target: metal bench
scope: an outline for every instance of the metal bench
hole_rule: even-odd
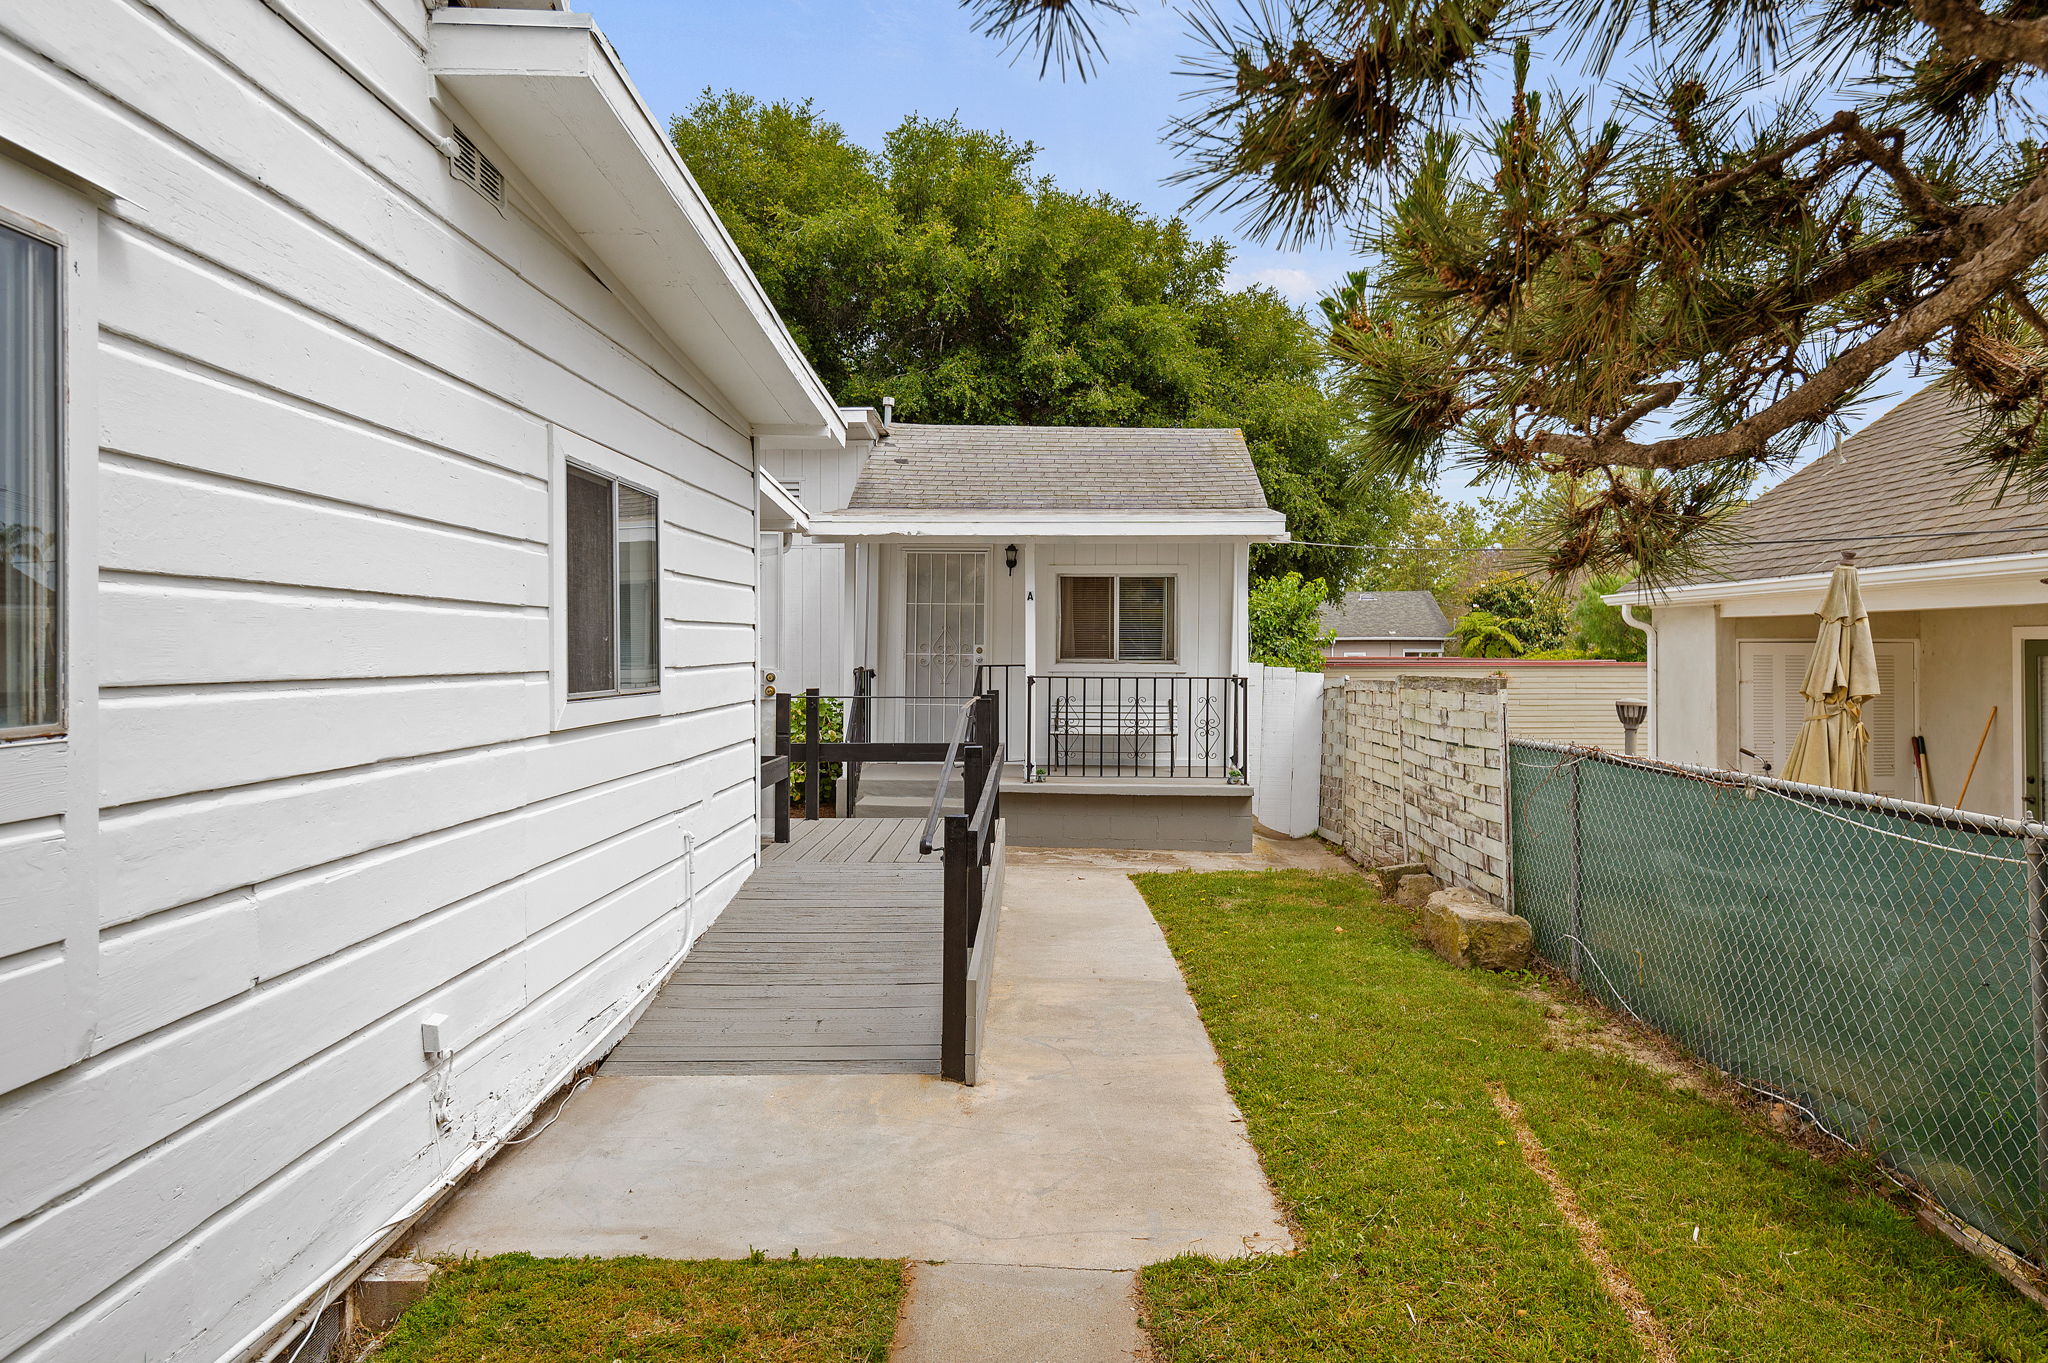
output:
[[[1136,761],[1136,744],[1145,739],[1172,738],[1177,736],[1175,702],[1137,698],[1119,702],[1089,702],[1061,696],[1054,701],[1049,718],[1049,730],[1062,766],[1068,761],[1068,746],[1075,740],[1092,738],[1132,740],[1132,760]]]

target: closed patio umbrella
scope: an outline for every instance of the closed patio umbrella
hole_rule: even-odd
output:
[[[1835,570],[1820,610],[1821,626],[1801,689],[1807,711],[1783,773],[1786,780],[1856,791],[1870,790],[1869,734],[1861,719],[1862,706],[1879,693],[1876,659],[1867,615],[1861,600],[1858,572],[1848,553]]]

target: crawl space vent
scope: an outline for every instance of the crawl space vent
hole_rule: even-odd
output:
[[[502,172],[474,143],[461,129],[457,128],[452,135],[454,150],[450,158],[451,174],[468,185],[494,203],[503,203],[504,183]]]

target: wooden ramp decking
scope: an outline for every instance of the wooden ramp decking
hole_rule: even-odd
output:
[[[604,1064],[602,1073],[623,1076],[836,1073],[937,1073],[939,1069],[943,858],[918,854],[922,819],[894,818],[798,821],[787,844],[767,844],[759,868],[667,981],[657,997]]]

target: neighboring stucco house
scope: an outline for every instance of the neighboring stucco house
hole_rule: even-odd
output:
[[[801,525],[800,509],[759,472],[777,442],[841,446],[847,427],[590,18],[536,6],[443,8],[430,0],[214,0],[165,6],[21,0],[0,7],[0,500],[9,536],[0,715],[0,1354],[15,1363],[230,1360],[268,1356],[297,1318],[504,1140],[614,1037],[756,864],[758,536]],[[23,569],[29,543],[52,547],[51,571]]]
[[[1026,427],[916,424],[856,424],[868,443],[766,456],[768,469],[808,508],[810,530],[770,567],[768,662],[779,688],[846,696],[863,687],[872,692],[870,736],[942,737],[959,700],[981,686],[1002,690],[1009,757],[1004,809],[1013,842],[1025,845],[1250,847],[1248,570],[1251,544],[1285,542],[1284,517],[1269,508],[1240,431],[1228,429]],[[862,792],[914,802],[921,791],[912,774],[865,772]]]
[[[1434,595],[1426,591],[1355,591],[1347,593],[1339,602],[1325,606],[1321,613],[1322,626],[1335,635],[1323,650],[1327,659],[1335,660],[1350,658],[1423,658],[1444,656],[1450,625]]]
[[[1864,710],[1877,792],[1919,799],[1910,741],[1925,736],[1940,803],[1955,804],[1988,719],[1997,710],[1965,803],[1976,812],[2040,817],[2048,635],[2048,512],[2039,500],[1970,489],[1974,471],[1958,466],[1968,417],[1941,389],[1931,386],[1910,397],[1759,498],[1736,521],[1737,540],[1710,575],[1672,588],[1652,603],[1651,700],[1654,751],[1660,758],[1748,770],[1782,769],[1805,708],[1799,693],[1828,576],[1844,552],[1854,552],[1875,639],[1883,694]]]

